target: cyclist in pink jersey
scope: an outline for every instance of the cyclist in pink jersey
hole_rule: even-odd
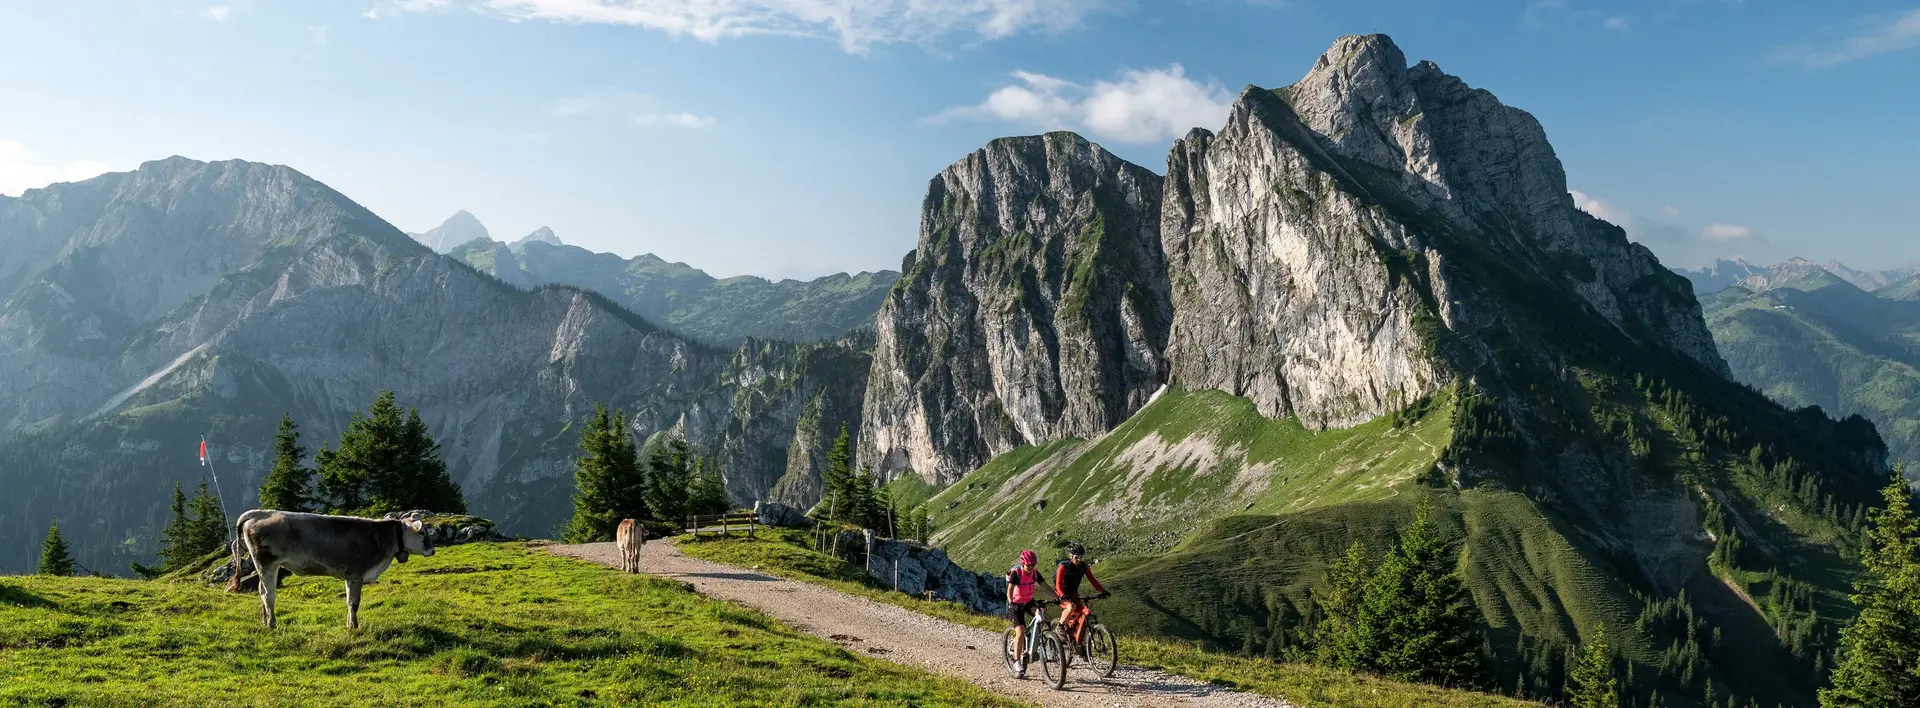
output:
[[[1037,570],[1037,556],[1033,550],[1023,550],[1019,557],[1019,563],[1007,573],[1007,593],[1008,615],[1015,628],[1014,647],[1020,658],[1019,678],[1026,678],[1025,638],[1026,624],[1029,615],[1043,612],[1043,606],[1035,596],[1035,587],[1044,587],[1058,600],[1059,594],[1045,584],[1044,576]]]

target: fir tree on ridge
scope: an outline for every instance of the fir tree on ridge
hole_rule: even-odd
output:
[[[1593,639],[1581,647],[1573,665],[1568,671],[1568,691],[1572,708],[1620,708],[1618,680],[1613,671],[1613,657],[1611,649],[1605,638],[1605,627],[1601,626],[1596,631]]]
[[[1920,521],[1912,512],[1912,494],[1898,467],[1883,492],[1885,506],[1870,512],[1862,560],[1865,571],[1855,581],[1852,601],[1860,613],[1840,634],[1840,656],[1831,677],[1831,687],[1821,690],[1818,698],[1824,708],[1890,708],[1920,705]]]
[[[44,542],[38,566],[38,573],[43,575],[64,576],[76,575],[77,566],[68,544],[60,534],[56,518],[51,523]]]
[[[403,415],[391,390],[382,390],[365,414],[356,413],[335,449],[324,446],[315,458],[320,482],[320,492],[330,510],[340,513],[377,515],[386,512],[419,509],[450,513],[465,513],[467,507],[460,489],[451,479],[439,453],[439,448],[415,408]]]
[[[284,413],[275,440],[275,464],[263,481],[259,493],[259,507],[266,509],[301,512],[314,510],[312,470],[302,466],[301,462],[308,451],[299,444],[300,432],[288,413]]]
[[[582,452],[575,460],[575,492],[573,496],[574,514],[562,534],[569,544],[612,540],[620,522],[627,518],[646,519],[649,515],[645,492],[647,481],[623,412],[609,413],[604,405],[596,405],[578,442]]]

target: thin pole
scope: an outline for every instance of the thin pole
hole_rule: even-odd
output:
[[[227,533],[227,538],[231,541],[233,529],[232,525],[224,522],[226,520],[231,518],[225,508],[224,501],[216,471],[212,463],[212,453],[208,447],[205,433],[203,433],[201,441],[203,453],[202,460],[203,465],[207,467],[212,478],[217,502],[220,506],[223,517],[223,526]]]

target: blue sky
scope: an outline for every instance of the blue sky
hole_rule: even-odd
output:
[[[1876,268],[1920,259],[1920,3],[1691,0],[1547,1],[1121,0],[25,0],[0,4],[0,194],[177,154],[203,159],[240,158],[291,165],[335,187],[405,229],[419,232],[464,207],[507,241],[546,224],[568,242],[627,255],[651,252],[723,275],[797,276],[896,267],[915,241],[920,200],[930,176],[995,136],[1075,128],[1126,158],[1161,172],[1170,138],[1193,124],[1216,129],[1241,86],[1291,84],[1339,34],[1388,32],[1413,60],[1427,59],[1541,118],[1586,208],[1621,223],[1671,265],[1691,266],[1725,254],[1772,262],[1794,254]]]

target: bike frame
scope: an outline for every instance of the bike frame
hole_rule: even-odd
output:
[[[1024,657],[1029,660],[1036,659],[1039,653],[1041,632],[1051,630],[1051,621],[1046,616],[1044,604],[1039,611],[1033,613],[1033,617],[1029,620],[1025,637],[1026,645],[1023,649]]]

